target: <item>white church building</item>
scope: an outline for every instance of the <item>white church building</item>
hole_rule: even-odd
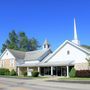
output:
[[[78,39],[76,28],[76,23],[74,18],[74,39],[71,41],[68,40],[64,41],[53,53],[50,47],[50,45],[46,39],[43,45],[43,48],[40,50],[25,52],[9,49],[6,49],[2,54],[0,57],[0,66],[1,68],[5,67],[4,68],[15,69],[18,73],[18,75],[22,75],[23,72],[27,72],[27,75],[30,76],[31,76],[31,72],[34,71],[38,71],[40,75],[52,75],[61,76],[65,76],[69,77],[69,73],[72,67],[73,67],[77,70],[88,70],[89,68],[90,53],[90,49],[87,49],[83,47],[80,45],[80,41]]]

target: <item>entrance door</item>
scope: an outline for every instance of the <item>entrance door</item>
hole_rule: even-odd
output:
[[[67,68],[64,66],[55,66],[57,67],[53,67],[53,75],[60,76],[66,76],[67,72]]]
[[[61,67],[59,66],[55,67],[53,67],[53,75],[60,76],[61,76]]]
[[[67,69],[64,65],[62,68],[62,76],[67,76]]]

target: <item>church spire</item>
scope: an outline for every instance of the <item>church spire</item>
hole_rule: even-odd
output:
[[[76,28],[76,22],[74,17],[74,40],[78,40]]]
[[[72,40],[72,42],[78,45],[80,44],[79,40],[78,39],[76,26],[76,21],[74,17],[74,40]]]

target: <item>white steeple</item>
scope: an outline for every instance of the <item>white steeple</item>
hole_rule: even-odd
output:
[[[74,40],[72,40],[72,42],[78,45],[80,45],[80,43],[78,39],[76,27],[76,22],[74,17]]]
[[[47,39],[46,38],[43,45],[43,49],[47,49],[50,48],[50,44],[49,44]]]

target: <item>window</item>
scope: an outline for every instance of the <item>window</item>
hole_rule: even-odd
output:
[[[70,53],[69,49],[67,52],[67,55],[71,54]]]
[[[44,48],[46,48],[46,45],[44,45]]]
[[[9,53],[5,54],[8,55],[8,54]]]
[[[14,59],[10,59],[10,66],[13,67],[14,67]]]
[[[2,60],[2,67],[4,67],[4,60]]]

